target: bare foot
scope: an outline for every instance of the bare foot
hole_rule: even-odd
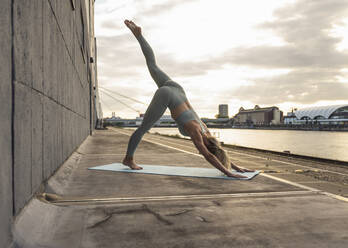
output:
[[[136,37],[141,35],[141,28],[134,23],[133,21],[125,20],[124,22],[125,24],[132,32]]]
[[[143,169],[143,168],[135,164],[134,160],[126,157],[123,161],[122,164],[128,166],[133,170],[139,170]]]

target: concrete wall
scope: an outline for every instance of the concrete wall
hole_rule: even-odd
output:
[[[84,0],[7,0],[1,2],[0,9],[1,27],[0,52],[0,68],[1,82],[0,101],[1,105],[0,112],[1,119],[0,132],[1,137],[0,146],[1,157],[0,178],[0,195],[1,199],[0,212],[1,221],[0,230],[0,247],[7,247],[11,242],[10,228],[14,218],[38,190],[41,184],[50,177],[91,132],[94,121],[90,111],[94,108],[93,78],[89,74],[96,68],[90,62],[91,48],[94,44],[94,39],[90,40],[94,35],[88,23],[93,23],[93,19],[86,21],[91,16],[86,4],[93,6],[94,1]]]
[[[9,58],[11,58],[11,0],[2,0],[0,3],[0,30],[1,34],[0,43],[0,117],[0,151],[1,155],[0,170],[0,229],[0,247],[7,247],[11,240],[11,233],[10,228],[12,220],[12,148],[11,150],[12,142],[11,128],[12,98],[11,61]]]

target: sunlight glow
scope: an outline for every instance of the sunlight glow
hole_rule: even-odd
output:
[[[334,24],[333,26],[334,26],[332,30],[330,30],[330,35],[333,37],[339,38],[343,39],[337,44],[336,49],[339,51],[343,51],[348,49],[348,18],[343,20],[338,24]]]
[[[107,44],[98,48],[98,54],[104,54],[98,58],[98,76],[99,84],[121,93],[132,94],[135,98],[146,102],[150,101],[157,87],[152,81],[145,64],[141,68],[140,61],[136,66],[132,64],[135,59],[126,60],[118,55],[122,48],[137,47],[136,51],[129,49],[130,56],[140,52],[134,39],[123,23],[124,19],[132,19],[142,27],[144,36],[154,49],[158,62],[165,61],[165,70],[174,63],[194,63],[198,65],[203,62],[207,62],[201,73],[185,73],[173,70],[170,75],[173,79],[183,85],[193,106],[199,106],[197,110],[198,114],[207,117],[212,117],[217,113],[218,103],[228,103],[230,115],[234,115],[242,105],[245,108],[253,108],[257,103],[241,99],[232,99],[228,92],[238,92],[239,87],[254,85],[257,80],[266,80],[273,77],[290,74],[298,68],[285,68],[240,65],[236,63],[229,63],[229,55],[234,53],[237,49],[260,47],[264,46],[278,49],[289,45],[280,35],[271,29],[260,28],[261,23],[277,21],[274,11],[282,7],[299,2],[295,0],[269,0],[265,1],[251,0],[236,1],[226,0],[211,1],[207,0],[98,0],[95,4],[95,32],[97,37],[113,37],[122,38],[119,44]],[[348,18],[334,24],[328,36],[342,38],[336,47],[337,51],[344,53],[348,50]],[[122,117],[134,118],[137,114],[126,109],[105,97],[103,101],[105,116],[111,116],[111,109]],[[292,99],[295,103],[291,102],[273,103],[285,112],[294,107],[300,108],[307,105],[295,102],[296,93],[284,90],[284,99]],[[332,77],[337,82],[348,84],[348,69],[338,68],[342,73]],[[112,74],[113,68],[112,59],[119,60],[118,66],[127,68],[122,76]],[[107,46],[122,47],[116,52],[109,51]],[[335,104],[342,101],[322,101],[317,104]],[[217,57],[225,59],[224,61],[210,64]],[[145,111],[144,106],[138,106],[133,103],[134,107]],[[284,54],[290,57],[294,54],[289,52]],[[303,92],[302,96],[307,96],[309,92]],[[289,58],[284,56],[285,61]]]

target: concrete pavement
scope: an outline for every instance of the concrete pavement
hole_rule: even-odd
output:
[[[86,170],[90,167],[121,161],[124,155],[129,137],[130,131],[117,129],[111,129],[103,131],[97,131],[85,141],[48,182],[45,192],[59,195],[56,201],[48,201],[35,198],[25,208],[16,220],[15,229],[15,239],[19,247],[202,247],[348,247],[348,202],[342,197],[311,188],[295,180],[276,178],[271,175],[260,175],[250,181],[223,180],[123,173]],[[189,142],[146,134],[136,153],[137,163],[142,164],[205,167],[211,167],[204,159],[200,157]],[[274,168],[256,162],[262,158],[245,159],[245,153],[234,153],[234,159],[246,162],[239,162],[244,166],[257,169]]]

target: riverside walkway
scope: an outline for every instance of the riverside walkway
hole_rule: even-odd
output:
[[[336,176],[344,179],[348,170],[341,165],[332,169],[323,164],[294,158],[288,159],[279,156],[235,149],[227,149],[233,161],[242,166],[265,171],[250,181],[213,179],[111,172],[88,170],[90,167],[122,161],[131,130],[109,128],[109,130],[98,130],[84,142],[49,180],[42,194],[31,200],[16,220],[14,231],[15,239],[19,247],[187,247],[348,247],[348,188],[343,179],[337,184],[331,179]],[[211,167],[198,153],[190,141],[151,134],[146,134],[136,153],[136,161],[140,164],[197,167]],[[327,172],[328,177],[315,177],[316,173],[320,176]],[[302,170],[310,173],[297,173]]]

